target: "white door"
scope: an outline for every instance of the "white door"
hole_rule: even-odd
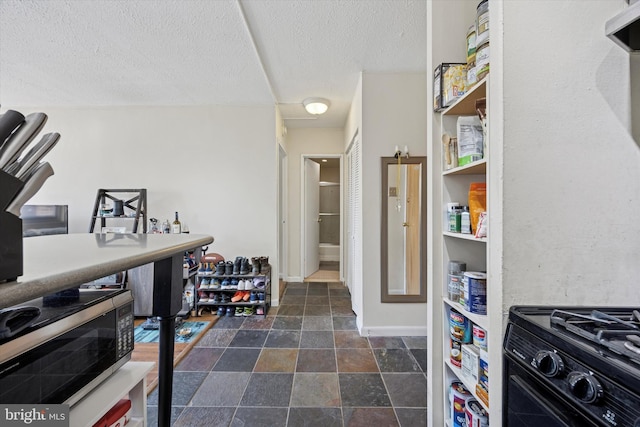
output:
[[[352,308],[357,317],[361,318],[361,311],[363,295],[362,264],[362,206],[361,199],[362,195],[361,188],[361,149],[359,140],[356,136],[348,150],[348,170],[347,174],[348,188],[348,219],[347,278],[347,282],[351,294]]]
[[[319,191],[320,165],[310,159],[304,158],[305,179],[304,186],[304,237],[305,235],[304,278],[308,277],[319,269]]]

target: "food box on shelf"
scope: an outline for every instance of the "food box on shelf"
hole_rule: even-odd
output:
[[[442,110],[455,101],[452,97],[454,92],[454,88],[450,81],[452,77],[456,78],[458,74],[464,75],[466,64],[464,63],[441,63],[434,69],[434,102],[433,106],[435,111]],[[462,81],[462,93],[458,96],[462,96],[464,92],[464,78]],[[457,94],[460,88],[458,83],[455,88]],[[453,66],[455,71],[447,73]],[[450,94],[445,91],[451,90]]]
[[[462,375],[465,379],[473,384],[477,384],[480,376],[480,351],[474,344],[466,344],[462,346],[462,358],[461,371]]]
[[[489,397],[488,392],[486,388],[480,384],[476,384],[476,396],[479,398],[477,399],[481,401],[487,406],[485,407],[489,407]]]
[[[488,352],[484,351],[485,350],[480,350],[479,370],[479,384],[483,386],[487,391],[489,387],[489,380],[488,376],[489,376],[488,356]]]

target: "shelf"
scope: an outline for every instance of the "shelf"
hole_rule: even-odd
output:
[[[271,273],[269,272],[265,273],[261,273],[255,274],[251,273],[247,274],[235,274],[226,275],[205,274],[199,273],[198,272],[197,277],[206,278],[249,278],[262,277],[266,277]]]
[[[487,76],[476,84],[473,88],[459,99],[452,105],[441,112],[442,115],[476,115],[475,101],[480,98],[486,97],[486,84],[488,76]]]
[[[219,303],[207,302],[200,302],[200,301],[196,304],[199,306],[264,306],[268,304],[266,302],[258,303],[256,302],[252,303],[247,301],[247,302],[241,301],[243,302],[235,302],[223,303],[217,302]]]
[[[442,176],[457,175],[473,175],[475,174],[482,175],[486,174],[486,158],[468,164],[463,166],[454,168],[442,172]]]
[[[95,424],[99,419],[121,399],[128,395],[132,402],[132,420],[126,425],[144,425],[144,417],[146,417],[146,402],[139,402],[140,398],[146,399],[145,378],[154,366],[154,362],[128,362],[120,368],[75,405],[70,408],[70,427],[90,426]]]
[[[489,408],[478,396],[476,392],[476,384],[468,381],[462,374],[461,369],[456,367],[452,365],[449,359],[446,359],[445,362],[446,366],[450,369],[460,382],[462,382],[467,389],[480,404],[487,412],[489,412]]]
[[[322,212],[318,214],[321,216],[338,216],[341,214],[339,213],[322,213]]]
[[[469,312],[459,303],[451,300],[447,298],[443,298],[443,302],[460,313],[472,322],[486,331],[488,330],[488,316]]]
[[[475,234],[465,234],[452,232],[444,231],[443,234],[445,236],[454,238],[459,239],[473,241],[482,243],[486,243],[487,241],[487,237],[477,238],[473,235]]]

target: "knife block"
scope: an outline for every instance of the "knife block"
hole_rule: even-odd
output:
[[[22,219],[6,211],[6,209],[10,203],[23,187],[24,183],[20,180],[0,169],[0,279],[0,283],[6,281],[13,281],[23,274],[23,252],[22,229]]]

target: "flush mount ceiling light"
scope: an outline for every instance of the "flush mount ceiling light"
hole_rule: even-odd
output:
[[[324,114],[328,109],[330,105],[330,101],[326,99],[322,98],[308,98],[303,101],[303,104],[307,112],[311,114],[316,115]]]

